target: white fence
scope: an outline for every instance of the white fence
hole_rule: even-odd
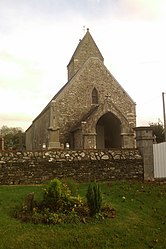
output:
[[[154,144],[153,145],[153,149],[154,165],[154,178],[166,178],[166,142],[162,142],[164,143]]]

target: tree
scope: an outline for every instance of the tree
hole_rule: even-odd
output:
[[[14,150],[21,150],[25,148],[25,134],[22,129],[23,128],[15,127],[2,126],[0,130],[0,134],[4,137],[4,144],[5,150],[13,149]]]
[[[157,144],[158,143],[160,143],[165,141],[164,131],[164,127],[162,122],[161,121],[160,119],[157,123],[151,123],[149,124],[153,131],[153,135],[155,136]]]

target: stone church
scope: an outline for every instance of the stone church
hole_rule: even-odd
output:
[[[52,99],[39,115],[35,119],[30,127],[26,130],[26,150],[36,150],[58,148],[63,148],[67,147],[73,149],[98,149],[121,148],[131,148],[135,147],[134,133],[133,129],[136,125],[136,118],[135,103],[132,99],[117,81],[109,71],[104,64],[104,59],[101,53],[91,35],[88,28],[85,36],[80,41],[67,67],[68,71],[68,81],[56,95]]]

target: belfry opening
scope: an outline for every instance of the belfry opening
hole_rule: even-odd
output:
[[[97,145],[97,149],[102,149],[117,148],[121,148],[121,123],[120,121],[113,113],[109,112],[101,116],[96,125],[96,132],[97,136],[96,139]]]

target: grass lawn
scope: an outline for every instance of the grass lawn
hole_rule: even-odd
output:
[[[23,223],[11,217],[11,213],[15,206],[22,202],[27,193],[34,192],[38,199],[40,197],[42,186],[0,186],[0,249],[56,249],[64,248],[95,249],[114,248],[119,249],[123,248],[130,249],[142,249],[147,248],[162,249],[166,248],[166,184],[131,182],[121,182],[104,183],[101,185],[104,202],[111,204],[112,207],[116,209],[116,216],[114,219],[98,221],[97,220],[90,223],[82,224],[41,225],[36,225],[28,223]],[[84,196],[87,188],[87,184],[80,184],[80,195]]]

